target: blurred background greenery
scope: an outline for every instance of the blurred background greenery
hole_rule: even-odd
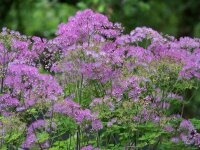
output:
[[[177,37],[184,36],[191,36],[200,37],[200,0],[0,0],[0,28],[5,27],[15,30],[19,31],[24,34],[32,36],[33,35],[42,36],[49,38],[53,37],[59,23],[63,22],[67,22],[67,17],[74,15],[76,11],[85,9],[90,8],[94,10],[102,13],[109,17],[110,20],[114,22],[118,22],[122,23],[125,28],[125,32],[128,32],[138,26],[147,26],[166,34],[170,34]],[[186,92],[186,99],[190,99],[192,95],[192,102],[186,108],[186,115],[192,117],[197,115],[200,119],[200,89],[193,89]]]
[[[1,28],[5,26],[11,29],[17,30],[25,34],[30,35],[37,35],[42,36],[49,37],[53,36],[58,24],[61,22],[66,22],[68,17],[74,15],[77,10],[81,10],[89,8],[102,13],[108,16],[111,21],[117,22],[121,22],[125,27],[127,32],[133,29],[137,26],[148,26],[152,28],[161,32],[173,35],[177,37],[184,36],[193,36],[200,37],[200,0],[0,0],[0,26]]]

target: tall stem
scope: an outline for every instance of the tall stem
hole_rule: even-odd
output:
[[[50,125],[50,137],[54,136],[53,135],[52,133],[53,129],[52,125],[53,121],[53,116],[54,118],[53,114],[54,116],[54,106],[53,108],[54,104],[54,101],[52,99],[51,103],[52,111],[51,112]],[[50,146],[53,142],[53,139],[51,137],[50,141]]]
[[[2,77],[1,82],[1,88],[0,92],[2,95],[3,91],[4,79],[4,77]]]
[[[98,130],[97,133],[97,147],[100,148],[100,134]]]
[[[81,78],[80,81],[77,81],[77,90],[78,102],[81,106],[82,97],[82,93],[83,79],[83,74],[81,74]],[[77,150],[80,150],[81,147],[80,138],[81,135],[80,126],[78,126],[77,131]]]
[[[5,74],[6,66],[6,60],[5,56],[6,58],[5,54],[6,56],[6,51],[4,47],[3,58],[3,62],[2,71],[1,84],[1,88],[0,93],[3,93],[4,83]]]
[[[77,134],[77,148],[75,149],[80,150],[81,149],[80,138],[80,126],[78,126],[78,127],[77,131],[78,129]]]

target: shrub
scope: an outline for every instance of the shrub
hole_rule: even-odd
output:
[[[184,107],[191,101],[185,97],[185,92],[189,89],[199,88],[200,72],[200,39],[187,37],[183,37],[178,39],[168,35],[163,35],[150,28],[144,27],[138,27],[126,35],[123,32],[123,27],[118,23],[111,23],[106,16],[88,9],[86,10],[77,12],[76,16],[69,18],[68,22],[60,24],[57,31],[55,39],[46,39],[38,37],[28,37],[17,32],[4,28],[0,35],[0,60],[1,80],[0,111],[1,115],[0,120],[1,145],[2,149],[48,149],[52,150],[61,149],[80,149],[84,150],[111,149],[197,149],[200,147],[200,120],[193,118],[186,118],[184,114]]]

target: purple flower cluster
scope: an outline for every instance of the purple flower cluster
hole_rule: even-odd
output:
[[[179,130],[180,134],[178,137],[173,137],[172,140],[173,142],[177,142],[177,141],[181,140],[187,145],[195,145],[199,147],[200,147],[200,133],[198,133],[192,124],[189,120],[183,120],[180,124]]]
[[[47,123],[43,120],[38,120],[34,122],[29,126],[28,130],[27,128],[27,133],[26,140],[23,142],[22,147],[25,148],[30,148],[34,146],[34,145],[38,145],[42,148],[48,148],[49,146],[49,142],[50,141],[46,140],[43,142],[42,143],[38,142],[37,131],[38,129],[43,127],[43,129],[44,127],[46,131],[48,127],[47,128]]]
[[[19,106],[20,103],[18,99],[14,98],[12,98],[9,94],[5,94],[1,96],[0,97],[0,111],[2,114],[5,110],[5,113],[7,110],[8,112],[10,108],[13,108]]]
[[[24,108],[24,109],[29,108],[27,107],[32,106],[39,102],[48,102],[52,100],[56,101],[59,95],[61,96],[63,92],[60,86],[52,76],[48,75],[39,74],[38,69],[34,67],[22,64],[12,64],[8,66],[8,68],[7,75],[5,79],[5,84],[10,90],[7,92],[14,97],[18,98],[21,102],[21,108],[25,107]]]
[[[53,120],[57,121],[61,120],[60,124],[62,125],[62,118],[70,118],[75,121],[71,124],[79,126],[76,130],[70,128],[70,132],[66,129],[67,133],[60,134],[55,132],[55,139],[65,140],[65,138],[77,133],[77,137],[76,141],[80,147],[84,145],[87,140],[87,146],[81,147],[82,150],[98,150],[88,143],[89,139],[96,140],[96,133],[108,131],[103,127],[106,123],[111,131],[115,124],[123,127],[123,131],[129,131],[123,138],[128,137],[127,141],[132,137],[131,132],[136,137],[147,130],[136,133],[140,125],[144,128],[150,122],[162,132],[167,132],[171,134],[171,141],[175,143],[182,141],[187,145],[200,145],[200,135],[189,120],[182,120],[179,127],[175,127],[169,122],[183,117],[182,112],[175,114],[171,112],[170,108],[173,108],[173,101],[182,104],[186,100],[179,94],[185,92],[184,90],[192,87],[200,78],[200,39],[196,38],[184,37],[177,39],[171,36],[161,34],[151,28],[143,27],[137,27],[128,34],[123,34],[123,28],[120,24],[110,22],[106,16],[87,9],[79,12],[73,17],[70,17],[67,23],[61,23],[58,27],[55,38],[50,40],[34,36],[31,39],[17,32],[4,28],[0,34],[5,39],[0,41],[0,112],[3,117],[15,117],[28,127],[26,131],[26,138],[22,145],[25,149],[34,147],[42,149],[50,147],[54,144],[55,140],[46,140],[38,143],[38,134],[45,132],[52,136]],[[83,134],[82,138],[89,137],[83,144],[80,144],[80,134]],[[132,140],[126,143],[131,146],[135,145]],[[116,133],[119,141],[123,135]],[[115,135],[108,135],[109,139],[111,136],[115,140]],[[107,143],[104,138],[103,136],[102,143]],[[183,86],[188,84],[188,88]],[[97,136],[98,143],[100,141]]]
[[[73,101],[68,98],[64,100],[66,101],[59,102],[57,103],[53,106],[53,110],[58,113],[67,115],[67,116],[72,118],[73,119],[79,124],[84,123],[82,122],[87,121],[92,122],[92,129],[97,130],[99,130],[103,128],[103,126],[100,120],[98,120],[97,115],[96,113],[92,113],[91,110],[87,109],[81,109],[79,104]]]
[[[118,24],[114,24],[111,22],[109,22],[108,18],[102,14],[96,13],[91,10],[87,9],[87,10],[77,12],[76,16],[72,17],[69,18],[67,23],[65,24],[63,23],[59,25],[59,28],[57,32],[58,37],[55,40],[59,42],[62,46],[67,47],[75,44],[88,42],[91,41],[98,41],[100,42],[105,40],[104,36],[105,37],[109,37],[109,38],[118,36],[121,32],[121,26]],[[68,49],[63,49],[66,50]]]

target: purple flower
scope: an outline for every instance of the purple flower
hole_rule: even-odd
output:
[[[49,141],[47,140],[43,141],[45,142],[39,143],[36,141],[38,140],[37,133],[37,129],[42,128],[43,128],[45,132],[46,130],[47,132],[48,128],[47,124],[45,120],[38,120],[34,122],[28,127],[27,131],[27,135],[25,140],[22,144],[22,147],[25,148],[30,148],[34,146],[34,145],[38,145],[38,147],[40,146],[44,148],[48,148],[49,146]]]
[[[5,95],[0,96],[0,112],[5,111],[7,111],[7,108],[10,108],[19,106],[19,104],[20,104],[18,99],[12,97],[8,94],[3,94]]]
[[[177,137],[172,137],[171,140],[172,142],[177,143],[179,142],[179,138]]]
[[[99,130],[103,128],[102,122],[99,120],[96,120],[92,121],[92,128],[95,130]]]
[[[81,150],[93,150],[93,149],[92,145],[87,145],[89,146],[82,147]]]
[[[23,105],[27,108],[34,105],[35,104],[45,100],[47,103],[51,101],[55,101],[57,100],[57,96],[61,96],[63,93],[62,89],[55,79],[50,75],[39,74],[38,69],[34,67],[22,64],[21,65],[11,64],[8,68],[8,74],[5,79],[5,85],[11,89],[12,89],[12,96],[14,97],[18,97],[20,92],[24,93],[19,96],[24,99],[22,104],[22,102],[21,101],[21,105]]]
[[[25,141],[23,142],[22,147],[24,148],[28,148],[32,147],[35,143],[37,139],[36,138],[35,134],[31,133],[33,134],[30,134],[27,136]]]
[[[195,130],[194,129],[194,128],[190,121],[188,120],[183,120],[180,124],[180,128],[185,129],[189,131]]]
[[[15,50],[16,49],[23,51],[21,50],[27,50],[29,45],[29,43],[27,42],[17,40],[13,40],[12,46]]]
[[[164,130],[166,130],[168,132],[173,132],[174,130],[172,126],[168,125],[167,124],[164,128]]]
[[[117,120],[117,118],[112,118],[114,119],[110,119],[112,120],[108,122],[107,125],[109,127],[113,125],[113,122],[114,124]]]

